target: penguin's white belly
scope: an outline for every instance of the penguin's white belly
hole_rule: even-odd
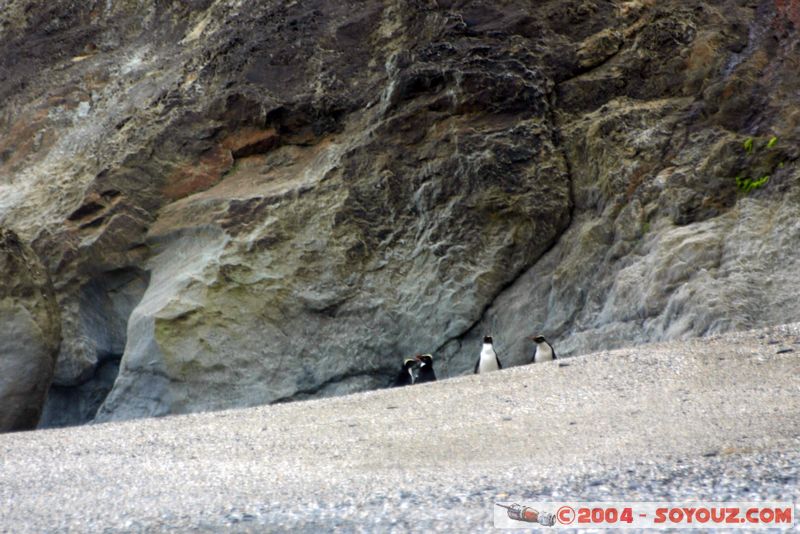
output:
[[[499,370],[497,363],[497,358],[496,353],[492,350],[482,350],[480,358],[479,369],[479,373],[482,373]]]
[[[549,361],[553,360],[553,352],[550,346],[543,343],[538,345],[534,357],[534,362],[537,363]]]

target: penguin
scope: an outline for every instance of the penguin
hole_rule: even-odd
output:
[[[483,340],[483,344],[479,359],[476,363],[474,371],[475,374],[479,374],[502,369],[502,365],[496,352],[493,347],[493,340],[491,336],[485,336]]]
[[[539,363],[557,359],[556,353],[551,344],[541,335],[528,337],[536,343],[536,348],[530,363]]]
[[[433,358],[431,354],[421,354],[416,357],[419,363],[418,375],[416,379],[415,383],[419,383],[432,382],[437,380],[433,367]]]
[[[392,387],[399,387],[411,385],[415,383],[419,365],[419,361],[414,358],[408,358],[404,360],[403,365]]]

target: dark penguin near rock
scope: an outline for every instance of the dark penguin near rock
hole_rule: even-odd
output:
[[[437,381],[433,366],[433,358],[431,354],[423,354],[416,357],[419,363],[418,372],[415,383],[420,383]]]
[[[555,351],[550,343],[541,335],[537,335],[529,338],[536,343],[536,347],[530,363],[538,363],[550,361],[557,359]]]
[[[401,369],[392,387],[399,387],[411,385],[415,383],[420,361],[414,358],[406,358],[404,361]]]
[[[496,352],[493,346],[493,338],[490,336],[485,336],[483,340],[483,346],[478,360],[475,366],[474,373],[479,374],[502,369],[502,365]]]

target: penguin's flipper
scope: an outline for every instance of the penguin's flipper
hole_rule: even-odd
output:
[[[497,365],[498,365],[498,369],[502,369],[503,367],[500,360],[498,355],[495,353]]]
[[[480,362],[480,358],[478,358],[477,362],[476,362],[474,370],[474,374],[478,374]]]

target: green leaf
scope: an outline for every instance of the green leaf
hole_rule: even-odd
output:
[[[769,175],[765,175],[758,179],[744,178],[738,175],[735,179],[738,188],[741,192],[745,193],[749,193],[754,190],[763,186],[769,181],[770,177]]]
[[[766,146],[768,147],[766,148],[770,148],[774,147],[778,140],[777,136],[773,136],[769,141]]]
[[[744,148],[747,153],[751,153],[753,148],[753,140],[752,138],[748,138],[744,141],[743,146]]]

